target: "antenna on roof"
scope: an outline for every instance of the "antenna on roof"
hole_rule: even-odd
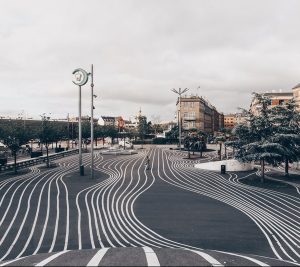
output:
[[[200,86],[198,86],[197,89],[197,96],[199,96],[199,92]]]

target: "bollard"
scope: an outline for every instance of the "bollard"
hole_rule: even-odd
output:
[[[226,174],[226,165],[221,165],[221,174]]]
[[[81,165],[80,168],[80,175],[83,176],[84,176],[84,165]]]

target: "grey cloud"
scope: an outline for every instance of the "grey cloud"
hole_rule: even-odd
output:
[[[299,51],[300,40],[298,31],[300,2],[291,0],[287,1],[256,0],[252,1],[228,0],[176,1],[122,1],[39,1],[35,0],[19,1],[14,0],[8,1],[0,0],[0,71],[2,104],[0,110],[1,114],[13,112],[13,105],[17,114],[21,108],[34,115],[49,112],[63,117],[67,112],[77,115],[77,88],[71,83],[71,73],[74,68],[81,67],[88,70],[92,62],[95,66],[95,90],[98,95],[96,111],[97,116],[110,114],[127,116],[136,114],[140,106],[149,115],[159,114],[162,119],[174,119],[176,95],[170,92],[171,88],[188,87],[192,93],[198,93],[206,96],[217,109],[224,112],[233,112],[237,106],[247,107],[250,102],[251,92],[278,89],[290,90],[292,86],[300,82],[299,71],[300,56]],[[84,113],[89,113],[89,86],[83,86]]]

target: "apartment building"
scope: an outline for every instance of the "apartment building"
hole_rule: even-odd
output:
[[[300,111],[300,82],[299,84],[292,88],[293,93],[293,97],[297,105],[297,110]]]
[[[273,107],[277,105],[282,105],[294,97],[292,92],[273,92],[271,93],[264,93],[263,95],[271,99],[271,103],[270,107]],[[254,115],[258,115],[260,111],[261,107],[262,106],[258,103],[258,99],[255,97],[254,97],[250,105],[250,110]],[[295,90],[296,92],[298,91],[296,90]]]
[[[197,96],[189,95],[191,96],[185,96],[181,97],[181,106],[179,106],[179,97],[176,104],[177,108],[177,112],[180,116],[182,121],[182,126],[183,130],[190,130],[194,129],[198,131],[201,131],[213,134],[214,132],[219,130],[223,124],[223,119],[220,123],[220,117],[222,120],[222,114],[217,111],[215,107],[211,105],[208,101],[201,97]]]
[[[106,126],[115,126],[116,121],[116,117],[108,116],[101,116],[99,120],[99,125]]]
[[[225,114],[224,117],[224,128],[232,129],[233,128],[237,125],[240,124],[246,124],[247,122],[247,114],[246,114],[243,112],[239,112],[237,113]]]
[[[230,129],[234,128],[237,123],[237,118],[236,114],[225,114],[224,117],[224,128],[228,128]]]

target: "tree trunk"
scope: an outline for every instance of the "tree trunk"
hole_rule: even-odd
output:
[[[287,157],[285,159],[285,176],[288,177],[289,177],[289,161]]]
[[[15,152],[13,153],[14,157],[14,173],[17,173],[17,152]]]
[[[227,149],[226,145],[224,145],[225,153],[225,157],[227,160]]]
[[[95,145],[97,148],[97,142],[98,138],[96,136],[95,141]]]
[[[46,145],[46,149],[47,161],[47,168],[49,168],[49,154],[48,145]]]
[[[55,148],[57,148],[58,141],[55,141]],[[52,148],[53,150],[53,147]]]
[[[222,158],[222,143],[220,143],[220,151],[219,149],[220,153],[220,157],[219,158],[221,162]]]
[[[261,183],[264,183],[265,173],[264,174],[265,170],[265,162],[263,158],[261,161]]]

